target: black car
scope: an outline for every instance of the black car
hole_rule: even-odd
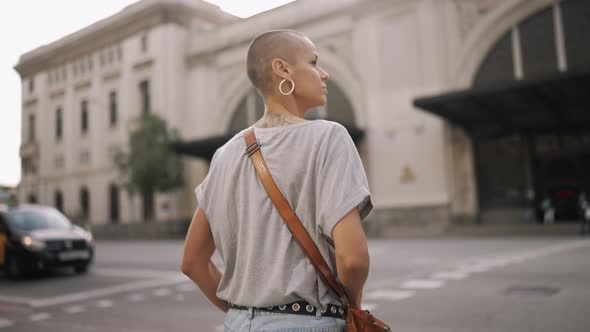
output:
[[[94,246],[91,233],[81,227],[74,225],[60,212],[52,207],[37,205],[23,205],[0,212],[0,268],[3,268],[10,277],[17,277],[21,275],[53,267],[73,267],[77,273],[85,273],[93,260],[94,252]]]

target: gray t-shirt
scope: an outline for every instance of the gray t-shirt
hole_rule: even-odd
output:
[[[258,177],[251,160],[245,153],[244,129],[218,149],[213,157],[207,176],[195,190],[198,205],[208,218],[215,244],[224,262],[225,268],[217,293],[219,298],[238,305],[261,307],[273,306],[303,300],[323,309],[329,303],[339,303],[337,296],[324,284],[305,254],[296,242],[273,205]],[[359,208],[361,219],[365,218],[373,208],[366,175],[356,147],[346,129],[338,123],[324,120],[314,120],[300,123],[270,128],[255,128],[255,134],[260,144],[262,153],[270,172],[281,191],[318,246],[323,256],[335,272],[333,247],[330,243],[332,231],[337,222],[355,207]]]

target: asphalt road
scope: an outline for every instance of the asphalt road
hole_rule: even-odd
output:
[[[365,291],[364,306],[392,325],[394,331],[401,332],[490,332],[494,331],[543,332],[590,331],[590,240],[572,237],[536,238],[512,238],[454,238],[370,240],[371,272]],[[190,281],[179,272],[182,241],[136,241],[114,242],[99,241],[96,260],[88,274],[79,276],[65,270],[20,281],[10,281],[0,274],[0,332],[46,332],[51,331],[70,332],[137,332],[222,331],[224,314],[213,307]]]

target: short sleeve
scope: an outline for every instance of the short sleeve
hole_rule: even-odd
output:
[[[195,192],[197,203],[197,208],[201,208],[205,214],[206,215],[208,215],[208,199],[210,195],[207,194],[207,185],[209,181],[210,175],[209,177],[209,173],[202,182],[196,187]]]
[[[318,225],[327,237],[332,238],[332,230],[339,221],[354,208],[358,208],[361,220],[365,219],[373,209],[373,204],[365,171],[356,147],[347,130],[339,124],[334,133],[330,135],[323,164],[320,169],[317,187],[316,205],[318,210]]]
[[[198,185],[194,191],[196,196],[197,204],[197,208],[201,208],[207,217],[210,217],[210,203],[213,194],[210,188],[212,180],[213,174],[216,168],[216,162],[219,150],[217,150],[212,157],[208,172],[206,176],[202,182]]]

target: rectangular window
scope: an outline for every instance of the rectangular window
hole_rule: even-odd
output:
[[[59,140],[62,138],[62,110],[61,108],[57,108],[56,113],[56,139]]]
[[[111,91],[109,95],[109,100],[110,120],[110,126],[113,127],[116,125],[117,121],[117,95],[116,91]]]
[[[148,80],[144,80],[139,83],[140,94],[141,100],[141,106],[142,114],[145,114],[150,112],[150,97],[149,86],[149,82]]]
[[[82,100],[81,105],[81,130],[83,134],[87,132],[88,130],[88,103],[86,100]]]
[[[33,114],[29,114],[29,126],[28,130],[29,138],[28,136],[29,142],[34,142],[35,140],[35,115]]]
[[[147,34],[145,34],[141,36],[141,50],[144,54],[148,49],[148,38]]]
[[[29,91],[31,94],[34,90],[34,78],[30,78],[28,86]]]

